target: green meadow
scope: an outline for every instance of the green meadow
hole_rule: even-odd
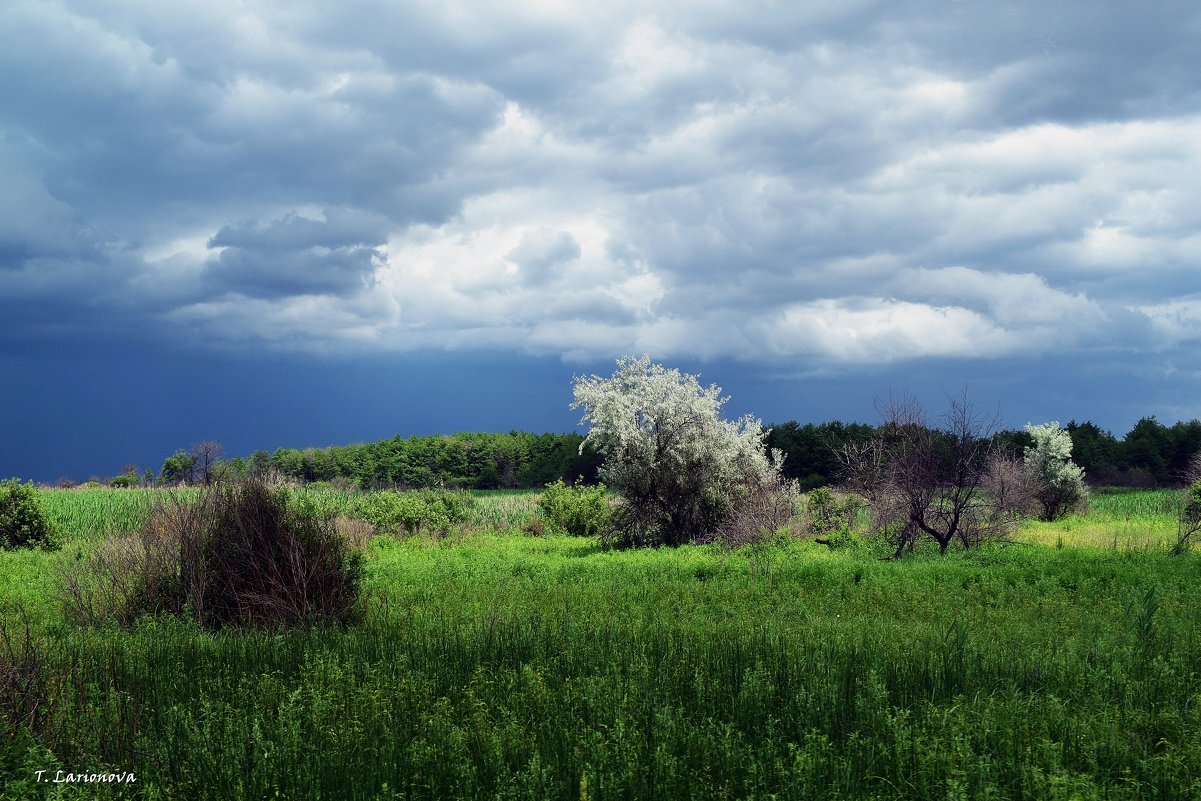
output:
[[[529,535],[521,530],[536,508],[536,493],[481,495],[467,523],[445,533],[377,537],[366,546],[362,621],[356,625],[295,631],[207,631],[172,618],[146,618],[133,629],[80,627],[65,617],[56,584],[62,562],[81,558],[115,532],[135,528],[149,510],[148,492],[132,490],[44,491],[43,504],[64,538],[62,550],[0,552],[0,603],[7,637],[0,647],[4,739],[0,741],[1,798],[300,799],[1201,799],[1201,556],[1169,554],[1175,531],[1171,493],[1094,494],[1089,512],[1054,523],[1026,523],[1013,542],[947,553],[923,549],[896,561],[868,540],[836,551],[805,539],[783,538],[736,550],[705,546],[629,551],[602,550],[593,539]],[[54,783],[56,775],[135,774],[136,783]],[[326,491],[312,500],[337,511],[350,498]],[[19,700],[31,694],[38,704],[19,721]]]

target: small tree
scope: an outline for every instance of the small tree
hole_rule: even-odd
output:
[[[847,444],[841,455],[849,485],[863,496],[874,528],[895,546],[895,558],[926,536],[935,541],[943,554],[954,540],[968,548],[988,539],[1005,537],[1017,522],[1016,493],[991,491],[989,484],[1015,471],[993,447],[990,435],[996,423],[979,417],[965,392],[961,397],[952,399],[939,427],[928,427],[922,407],[912,398],[893,399],[882,411],[885,419],[872,440],[863,444]]]
[[[1177,540],[1173,548],[1173,553],[1179,555],[1188,550],[1194,537],[1201,531],[1201,452],[1193,456],[1183,476],[1185,487],[1181,492],[1177,502]]]
[[[108,485],[113,488],[132,488],[138,486],[139,478],[136,473],[122,473],[124,474],[111,478]]]
[[[259,478],[267,478],[273,470],[273,467],[270,456],[266,451],[260,449],[252,453],[247,463],[247,474],[252,477]]]
[[[0,548],[9,549],[29,547],[53,547],[55,543],[52,528],[41,506],[36,488],[30,483],[23,484],[17,478],[0,481]]]
[[[723,420],[719,412],[727,400],[715,384],[703,389],[695,376],[653,364],[647,357],[619,359],[613,377],[576,377],[572,408],[585,410],[581,422],[590,426],[585,442],[594,445],[606,458],[600,475],[605,484],[623,497],[624,503],[615,511],[612,544],[620,546],[677,545],[716,533],[735,504],[758,493],[746,491],[753,487],[781,487],[778,460],[770,460],[763,446],[764,431],[759,420],[748,415],[734,422]]]
[[[1083,482],[1084,470],[1072,462],[1071,455],[1073,443],[1069,432],[1061,427],[1057,421],[1039,425],[1026,424],[1026,429],[1034,443],[1024,449],[1024,459],[1035,483],[1034,496],[1041,508],[1040,519],[1049,522],[1060,518],[1082,505],[1087,500],[1087,491]]]
[[[196,472],[197,458],[181,449],[165,459],[160,470],[160,483],[171,485],[183,483],[188,484],[193,483]]]
[[[191,453],[193,457],[198,479],[206,486],[210,486],[218,473],[218,468],[223,452],[223,447],[220,443],[213,440],[204,440],[192,445]]]

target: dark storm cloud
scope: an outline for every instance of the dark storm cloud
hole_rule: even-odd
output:
[[[117,338],[193,326],[221,346],[323,352],[499,349],[582,358],[638,349],[669,357],[727,358],[789,370],[945,359],[1049,358],[1057,351],[1118,354],[1153,349],[1183,361],[1195,355],[1201,252],[1201,131],[1197,9],[1190,3],[764,2],[563,4],[381,3],[10,4],[0,14],[0,72],[17,78],[0,85],[0,256],[2,339],[47,342],[93,330]]]
[[[226,290],[256,297],[270,297],[311,294],[346,294],[361,290],[368,284],[386,238],[387,220],[379,216],[334,209],[326,211],[322,221],[292,214],[264,223],[237,223],[224,227],[209,240],[208,248],[221,248],[219,257],[205,265],[205,278],[213,294]]]
[[[719,380],[763,417],[833,418],[900,384],[938,395],[969,380],[1004,401],[1017,422],[1090,414],[1118,430],[1147,412],[1167,419],[1201,414],[1201,227],[1201,10],[1192,2],[765,0],[562,2],[185,0],[170,3],[15,0],[0,7],[0,346],[45,364],[99,365],[119,351],[122,387],[142,381],[162,408],[201,369],[218,397],[237,397],[258,369],[221,370],[248,354],[293,354],[298,375],[340,364],[411,364],[431,381],[471,382],[476,363],[539,373],[539,398],[564,381],[554,359],[604,371],[617,353],[648,353]],[[106,372],[99,366],[79,370],[77,383],[34,376],[6,395],[5,407],[63,417]],[[500,417],[472,418],[465,399],[454,425],[492,427]],[[278,430],[248,447],[311,443]],[[179,375],[156,391],[156,365],[175,358]],[[105,402],[100,420],[129,405],[133,390]],[[278,423],[266,394],[256,419]],[[406,392],[407,371],[388,390]],[[446,386],[445,397],[478,397]]]

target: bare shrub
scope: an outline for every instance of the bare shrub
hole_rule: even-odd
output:
[[[358,549],[366,547],[377,532],[375,526],[363,520],[340,515],[333,518],[334,528],[347,542],[352,547]]]
[[[68,617],[77,623],[88,625],[99,625],[113,620],[122,625],[130,625],[141,614],[159,612],[179,613],[182,594],[175,588],[164,594],[155,590],[178,579],[177,550],[172,544],[147,541],[141,533],[112,537],[87,556],[66,565],[60,577],[60,591]]]
[[[6,611],[0,611],[0,742],[9,742],[22,727],[26,727],[52,745],[57,739],[51,727],[58,696],[57,689],[50,679],[43,644],[33,636],[29,617],[22,609],[14,621]]]
[[[1022,513],[1018,489],[1011,481],[1021,476],[1016,467],[999,463],[990,435],[997,420],[986,421],[978,415],[965,394],[951,400],[939,426],[928,426],[921,406],[912,398],[893,399],[882,409],[884,420],[871,442],[846,445],[840,455],[851,487],[863,497],[871,517],[873,528],[894,546],[896,557],[926,536],[935,541],[943,554],[953,541],[970,548],[985,540],[1007,537]]]
[[[788,528],[796,513],[799,493],[795,482],[773,475],[754,480],[745,481],[730,490],[730,498],[721,522],[709,538],[729,546],[738,546],[758,542]]]
[[[545,535],[545,525],[540,514],[535,513],[520,525],[520,530],[524,533],[530,536],[540,537]]]
[[[1188,550],[1194,538],[1201,530],[1201,452],[1192,457],[1182,477],[1186,483],[1185,487],[1178,495],[1176,512],[1177,524],[1177,538],[1172,550],[1174,554],[1181,554]]]
[[[140,532],[110,540],[85,559],[69,564],[61,581],[68,614],[81,623],[99,623],[110,619],[127,625],[141,615],[163,612],[190,617],[210,628],[232,625],[267,626],[297,626],[320,621],[348,622],[356,611],[362,570],[361,559],[338,529],[332,517],[288,501],[287,492],[253,478],[226,484],[213,484],[192,502],[173,495],[156,505]]]
[[[1039,495],[1039,480],[1025,461],[1005,452],[995,452],[990,455],[986,471],[982,477],[980,486],[982,490],[990,495],[995,508],[1006,510],[1018,517],[1038,515],[1041,507],[1041,499]]]

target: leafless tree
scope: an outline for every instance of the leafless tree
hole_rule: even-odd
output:
[[[206,486],[210,486],[216,474],[216,468],[223,454],[223,446],[215,440],[203,440],[192,445],[191,454],[196,458],[195,469],[198,474],[197,478]]]
[[[892,398],[880,410],[884,421],[872,440],[862,445],[847,445],[840,455],[850,487],[864,497],[874,528],[895,544],[897,557],[926,536],[934,540],[943,554],[954,540],[969,548],[987,539],[1004,537],[1011,531],[1026,501],[1027,490],[1021,488],[1023,473],[1013,458],[1005,458],[993,448],[991,436],[998,418],[985,419],[975,409],[966,393],[949,399],[948,408],[937,427],[928,426],[922,406],[912,397]]]

